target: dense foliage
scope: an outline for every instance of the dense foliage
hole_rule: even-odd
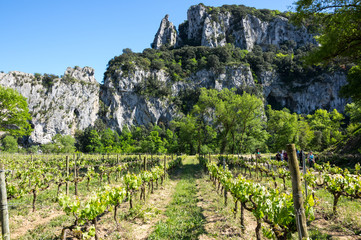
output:
[[[19,94],[16,90],[0,86],[0,131],[8,133],[15,136],[26,136],[30,134],[32,130],[29,121],[31,120],[31,116],[29,112],[28,105],[26,101],[26,98]]]

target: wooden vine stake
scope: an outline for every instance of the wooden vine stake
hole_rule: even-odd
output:
[[[66,179],[67,177],[66,184],[66,194],[68,197],[69,193],[69,183],[68,179],[69,175],[69,156],[66,156]]]
[[[289,168],[291,176],[292,182],[293,199],[294,203],[296,222],[298,232],[300,240],[304,239],[308,239],[308,235],[306,221],[307,220],[305,214],[302,191],[299,166],[296,153],[295,146],[294,144],[288,144],[287,147],[287,153],[289,157],[288,164],[289,162]]]
[[[164,179],[166,176],[166,172],[167,168],[166,170],[166,164],[167,160],[166,159],[166,155],[164,158]]]
[[[227,205],[227,190],[225,186],[224,188],[224,203],[226,207]],[[223,170],[225,170],[226,162],[226,160],[224,156],[222,156],[223,160]]]
[[[143,168],[144,171],[148,170],[147,169],[147,165],[146,167],[147,163],[146,157],[144,157]]]
[[[0,198],[1,204],[0,202],[1,212],[1,220],[0,218],[2,225],[2,239],[6,240],[10,240],[9,218],[7,199],[7,195],[5,179],[5,173],[4,166],[2,163],[0,166]]]
[[[74,179],[75,191],[75,195],[78,196],[78,189],[77,174],[77,160],[75,154],[74,155]]]

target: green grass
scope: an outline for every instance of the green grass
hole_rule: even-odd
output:
[[[197,190],[195,180],[196,182],[196,173],[200,171],[200,166],[195,164],[193,159],[188,158],[185,163],[181,168],[180,180],[176,187],[176,191],[171,202],[166,211],[167,219],[156,224],[154,232],[149,237],[149,239],[198,239],[198,236],[205,232],[204,227],[204,217],[201,208],[197,206]]]

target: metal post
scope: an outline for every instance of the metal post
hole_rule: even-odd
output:
[[[3,170],[4,166],[5,165],[1,164],[0,169],[0,188],[1,212],[2,238],[5,240],[10,240],[10,234],[9,221],[9,217],[7,201],[7,195],[5,179],[5,170]]]
[[[299,239],[301,240],[305,238],[308,239],[308,234],[307,230],[306,219],[303,201],[303,197],[301,187],[300,173],[299,166],[296,153],[295,146],[294,144],[288,144],[287,147],[287,153],[289,157],[288,161],[292,182],[293,198],[295,211],[296,223],[299,236]]]

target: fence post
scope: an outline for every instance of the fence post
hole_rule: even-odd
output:
[[[69,183],[68,179],[69,175],[69,156],[66,156],[66,179],[67,177],[66,184],[66,195],[69,195]]]
[[[78,192],[77,179],[78,181],[77,176],[77,161],[75,153],[74,155],[74,179],[75,189],[75,193],[76,197],[78,194]]]
[[[226,207],[227,205],[227,190],[225,185],[224,187],[224,203]],[[225,170],[226,164],[226,160],[224,156],[222,154],[223,162],[223,170]]]
[[[146,163],[147,164],[146,156],[144,157],[143,168],[145,172],[147,169]]]
[[[301,150],[301,154],[299,155],[301,155],[301,159],[303,163],[303,172],[305,176],[306,173],[306,165],[305,158],[303,152],[303,150]],[[307,187],[307,182],[304,178],[305,183],[305,187],[306,199],[308,195],[308,189],[307,191],[308,185]]]
[[[308,235],[306,221],[307,220],[305,214],[303,199],[301,183],[300,176],[299,164],[298,164],[296,152],[294,144],[287,144],[287,153],[289,157],[288,161],[289,163],[289,168],[291,176],[292,182],[293,199],[294,203],[296,222],[299,238],[301,240],[305,238],[308,239]]]
[[[4,166],[2,163],[0,166],[0,195],[1,204],[0,202],[1,209],[2,237],[5,240],[10,240],[9,218],[9,217],[7,201],[7,195],[5,179],[5,173]]]
[[[166,156],[164,156],[164,180],[166,177]]]

